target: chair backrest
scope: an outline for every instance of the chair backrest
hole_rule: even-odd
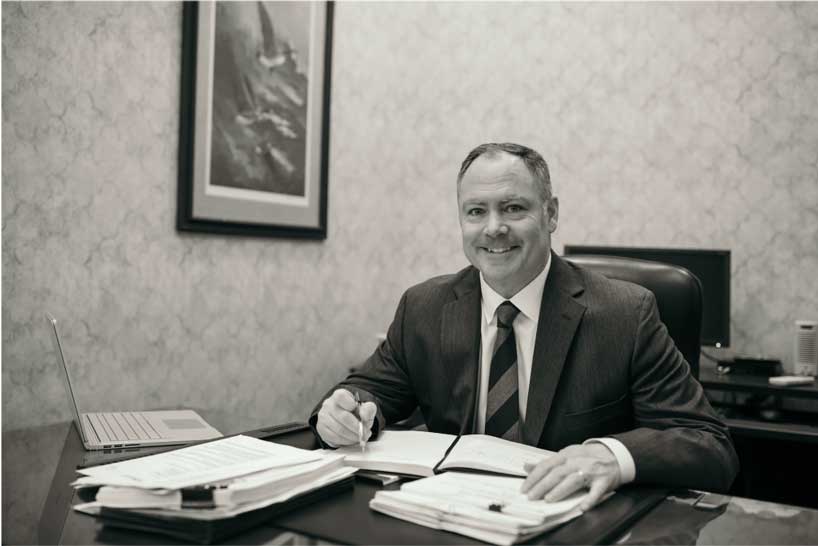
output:
[[[679,350],[690,365],[693,376],[698,379],[702,316],[702,292],[699,280],[688,270],[679,266],[650,261],[610,256],[594,255],[570,255],[563,259],[612,279],[627,281],[640,285],[652,291],[656,299],[660,317]]]

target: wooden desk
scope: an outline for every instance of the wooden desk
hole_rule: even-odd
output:
[[[103,526],[95,519],[72,511],[69,506],[77,501],[67,483],[74,477],[74,465],[86,455],[71,423],[4,433],[3,474],[3,543],[117,544],[171,544],[175,542],[159,535],[123,531]],[[681,536],[687,543],[722,544],[731,543],[754,544],[802,544],[818,542],[818,511],[729,497],[725,505],[715,510],[700,510],[692,505],[693,492],[683,491],[665,500],[638,521],[629,523],[630,529],[619,537],[608,537],[604,542],[624,544],[677,543]],[[320,529],[304,525],[305,514],[300,512],[248,531],[234,538],[228,544],[261,544],[266,543],[317,544],[358,542],[383,544],[434,543],[464,544],[474,542],[464,537],[433,531],[369,511],[364,507],[376,488],[357,484],[355,490],[329,499],[329,504],[310,507],[322,514],[334,504],[348,511],[350,499],[359,497],[361,509],[339,524]],[[353,521],[378,527],[380,535],[353,541]],[[287,443],[308,447],[313,441],[310,433],[292,433]],[[205,411],[201,414],[224,432],[238,432],[236,428],[218,425]],[[550,534],[538,539],[560,544],[559,535]],[[594,510],[576,522],[594,520]],[[29,452],[32,447],[39,448],[39,452]]]

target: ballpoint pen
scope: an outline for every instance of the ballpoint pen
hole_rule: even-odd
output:
[[[366,452],[365,451],[365,446],[363,424],[361,414],[361,401],[358,392],[354,392],[354,397],[356,404],[356,408],[355,413],[358,419],[358,442],[362,453]]]

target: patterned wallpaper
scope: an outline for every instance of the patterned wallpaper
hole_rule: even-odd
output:
[[[374,347],[376,332],[385,331],[401,292],[413,282],[463,266],[453,183],[460,160],[474,145],[486,141],[518,141],[539,149],[549,161],[562,215],[555,246],[571,243],[726,248],[733,250],[733,344],[742,351],[774,354],[791,361],[792,321],[818,315],[818,4],[350,3],[336,4],[331,127],[329,239],[316,242],[180,234],[174,231],[181,35],[180,3],[8,3],[3,3],[2,377],[4,430],[55,421],[68,416],[43,315],[47,309],[61,320],[65,346],[86,411],[170,406],[215,407],[276,422],[304,419],[317,398]]]

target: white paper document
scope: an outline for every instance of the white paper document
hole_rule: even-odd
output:
[[[309,451],[245,436],[241,435],[136,459],[78,470],[83,476],[74,482],[74,486],[111,485],[161,489],[176,489],[231,480],[252,473],[274,468],[294,465],[323,459],[323,453],[316,451]]]
[[[277,497],[282,494],[321,479],[325,476],[343,468],[343,456],[337,455],[306,463],[269,469],[236,478],[211,491],[213,506],[226,507]],[[184,506],[182,490],[152,489],[106,485],[100,488],[96,496],[96,501],[106,507],[123,509],[142,508],[171,508],[180,509]],[[348,474],[355,469],[344,468]]]
[[[581,515],[579,507],[587,492],[578,493],[562,501],[551,503],[541,500],[532,501],[519,491],[523,478],[455,472],[449,472],[402,485],[399,491],[379,491],[369,503],[372,509],[394,517],[432,528],[453,532],[495,544],[511,544],[534,536]]]

